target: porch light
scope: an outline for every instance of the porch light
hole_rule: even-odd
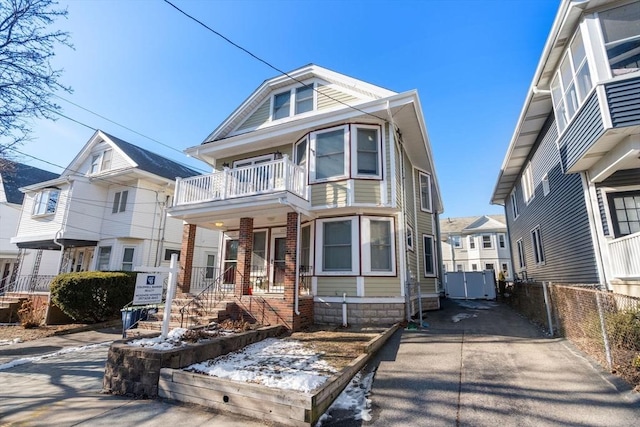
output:
[[[283,155],[282,154],[280,151],[276,151],[274,154],[274,159],[279,160],[277,159],[282,159]]]
[[[216,222],[213,224],[217,227],[221,227],[225,224],[222,222]]]

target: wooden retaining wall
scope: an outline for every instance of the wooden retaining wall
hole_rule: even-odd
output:
[[[340,371],[328,379],[323,386],[311,393],[306,393],[272,388],[257,384],[234,381],[176,369],[161,369],[158,393],[160,397],[196,404],[216,409],[244,415],[263,420],[268,420],[281,424],[293,426],[307,426],[314,425],[356,374],[397,329],[399,325],[395,325],[370,341],[364,347],[365,352]]]

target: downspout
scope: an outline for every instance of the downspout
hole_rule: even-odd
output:
[[[64,255],[64,245],[58,242],[58,238],[59,234],[63,231],[62,225],[61,227],[55,234],[53,239],[53,243],[58,246],[59,246],[61,251],[61,255],[59,259],[58,268],[58,273],[62,273],[61,269],[62,267]]]
[[[585,205],[587,213],[592,243],[593,241],[594,256],[596,260],[596,267],[599,278],[604,284],[607,290],[612,290],[607,276],[607,271],[603,257],[599,229],[594,210],[593,202],[597,203],[597,195],[593,194],[595,197],[595,201],[592,197],[589,174],[586,171],[580,174],[584,197]]]

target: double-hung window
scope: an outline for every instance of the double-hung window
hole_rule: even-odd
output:
[[[123,253],[121,268],[122,271],[133,271],[134,257],[135,248],[131,247],[125,247]]]
[[[93,154],[91,158],[90,172],[88,173],[92,174],[111,169],[112,153],[112,149],[107,149],[100,153]]]
[[[347,158],[348,146],[348,130],[346,126],[341,127],[311,134],[311,151],[315,154],[311,158],[311,175],[313,181],[325,181],[344,178],[348,176]]]
[[[540,227],[538,226],[531,231],[532,244],[534,255],[534,257],[536,264],[544,264],[545,260],[541,236]]]
[[[519,268],[522,269],[526,267],[525,255],[523,241],[524,240],[520,239],[516,241],[517,245],[518,259],[519,264]]]
[[[393,219],[380,217],[362,217],[362,260],[363,274],[380,275],[395,275],[395,254],[393,225]]]
[[[482,235],[482,248],[485,249],[492,249],[493,247],[493,243],[491,237],[491,235]]]
[[[275,120],[287,117],[290,115],[291,97],[290,91],[274,95],[273,106],[273,111],[272,115],[274,121]]]
[[[55,213],[60,193],[59,189],[50,188],[40,191],[35,197],[33,209],[33,215],[46,215]]]
[[[344,218],[321,220],[317,220],[318,230],[316,244],[316,253],[319,258],[317,265],[319,266],[318,273],[333,275],[353,275],[359,273],[358,251],[359,247],[358,242],[358,238],[359,234],[357,217],[348,217]]]
[[[430,277],[436,275],[436,256],[434,238],[432,235],[423,235],[424,253],[424,273],[425,277]],[[459,271],[461,271],[462,267],[461,265],[458,265]]]
[[[274,95],[272,105],[272,120],[276,120],[312,111],[314,107],[314,83],[308,83],[307,85],[288,90]]]
[[[503,249],[506,248],[506,238],[505,234],[500,233],[499,235],[498,233],[498,244],[499,248]]]
[[[299,114],[313,110],[313,99],[314,95],[313,86],[313,82],[308,86],[299,87],[295,91],[295,114]]]
[[[97,267],[96,265],[97,270],[101,271],[105,271],[109,270],[110,262],[111,250],[112,250],[111,246],[102,246],[98,248]]]
[[[359,125],[351,127],[355,134],[353,140],[352,153],[355,153],[355,160],[353,163],[353,176],[363,178],[381,178],[381,148],[379,127],[375,126],[368,126]]]
[[[462,248],[462,241],[461,236],[457,235],[453,235],[451,236],[450,237],[451,241],[451,245],[455,248]]]
[[[431,176],[428,174],[420,172],[419,175],[420,195],[421,211],[431,212],[432,208],[431,201]]]
[[[206,254],[206,262],[205,275],[205,279],[211,279],[215,278],[216,274],[215,269],[216,271],[215,259],[215,255],[213,254]]]
[[[112,208],[112,213],[124,212],[126,209],[127,202],[128,196],[128,190],[124,190],[126,191],[117,192],[114,194],[114,198]]]
[[[510,195],[511,206],[512,212],[512,218],[515,220],[519,215],[519,210],[516,192],[515,188],[514,188]]]
[[[475,249],[476,247],[475,240],[475,236],[470,236],[468,237],[469,241],[469,249]]]
[[[551,83],[551,91],[556,120],[560,132],[562,132],[575,115],[577,111],[582,104],[593,85],[592,81],[585,49],[582,38],[581,33],[578,31],[565,54],[559,66]]]
[[[521,182],[523,190],[523,194],[525,202],[528,205],[534,196],[534,190],[533,177],[532,173],[531,164],[529,163],[525,169],[521,179]]]

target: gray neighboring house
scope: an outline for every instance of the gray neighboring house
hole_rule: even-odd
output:
[[[562,283],[598,283],[616,292],[640,296],[640,2],[603,0],[573,1],[563,0],[541,57],[501,169],[491,202],[505,207],[515,273],[535,280]]]

